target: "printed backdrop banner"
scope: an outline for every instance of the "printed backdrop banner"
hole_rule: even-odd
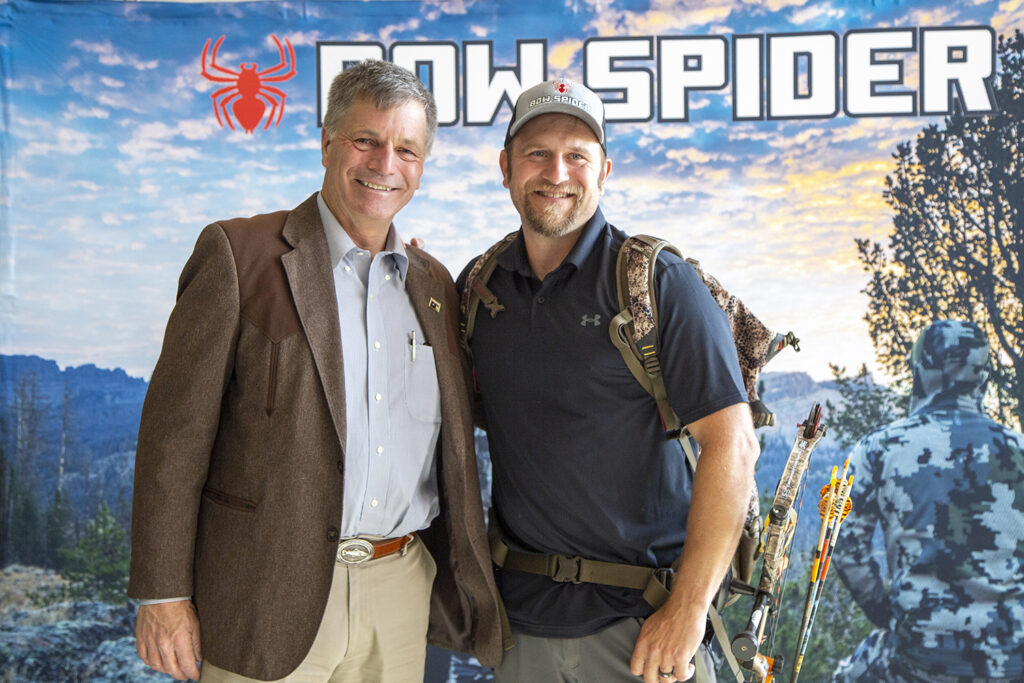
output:
[[[601,204],[610,221],[628,232],[662,235],[701,263],[775,331],[795,331],[802,353],[786,350],[771,362],[767,391],[780,422],[764,431],[758,484],[773,487],[810,402],[841,402],[828,364],[882,371],[865,318],[872,300],[862,290],[873,286],[921,311],[920,299],[949,290],[945,303],[970,289],[989,305],[969,304],[997,346],[1001,416],[1020,418],[1022,359],[1020,131],[1024,0],[937,3],[924,0],[587,0],[184,3],[0,0],[0,164],[0,582],[0,651],[10,654],[0,673],[21,680],[169,680],[145,672],[130,635],[132,608],[107,604],[123,602],[135,444],[142,401],[175,296],[178,276],[202,227],[215,220],[293,208],[321,186],[320,124],[329,82],[346,65],[366,58],[389,59],[414,70],[435,93],[441,125],[418,192],[395,222],[404,238],[418,237],[453,273],[520,223],[499,173],[498,158],[513,103],[522,90],[548,77],[583,81],[606,101],[611,172]],[[887,176],[918,177],[921,201],[894,221],[906,237],[909,278],[870,281],[855,240],[888,243],[896,205],[913,200],[912,191],[886,201]],[[978,154],[935,181],[901,145],[934,125],[932,155]],[[467,658],[430,650],[427,681],[489,680],[489,675]],[[882,307],[874,310],[875,340],[928,318]],[[840,443],[832,437],[816,455],[819,462],[841,462]],[[944,144],[937,131],[958,127],[973,147]],[[94,600],[69,607],[30,609],[30,601],[53,602],[67,598]],[[486,441],[477,435],[485,499],[489,495]],[[811,547],[809,525],[793,547]],[[897,409],[879,399],[875,417]],[[998,98],[1008,105],[989,118]]]
[[[415,69],[436,94],[442,124],[418,194],[396,221],[404,237],[418,236],[455,274],[475,254],[519,224],[501,180],[497,161],[512,103],[522,89],[544,78],[582,79],[608,101],[609,154],[614,166],[602,204],[609,220],[628,231],[662,235],[696,258],[776,330],[796,330],[804,350],[773,360],[772,370],[801,370],[824,380],[830,361],[853,368],[874,359],[864,317],[866,276],[856,258],[855,237],[885,240],[893,215],[881,196],[896,146],[957,106],[976,113],[990,110],[996,37],[1024,24],[1021,0],[959,4],[906,1],[721,0],[711,3],[586,0],[503,2],[274,2],[193,4],[8,0],[3,6],[3,61],[2,346],[6,354],[36,354],[67,367],[90,363],[147,378],[155,362],[180,271],[202,226],[214,220],[294,207],[321,185],[319,120],[331,75],[362,58],[388,58]]]

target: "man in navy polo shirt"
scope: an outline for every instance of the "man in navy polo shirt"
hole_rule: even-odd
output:
[[[608,335],[608,324],[617,312],[615,258],[626,235],[606,221],[598,205],[612,166],[606,155],[603,105],[597,95],[578,83],[558,79],[529,88],[518,99],[500,159],[504,182],[523,223],[517,237],[499,256],[488,286],[505,309],[496,315],[478,314],[471,345],[493,465],[493,497],[498,533],[521,567],[497,569],[498,581],[516,641],[496,673],[498,681],[637,681],[655,683],[689,679],[695,655],[711,660],[702,644],[708,607],[727,569],[741,531],[758,449],[728,322],[691,266],[663,251],[656,266],[663,367],[671,405],[702,449],[697,472],[692,476],[679,444],[665,434],[654,401],[632,376]],[[642,590],[612,586],[563,566],[577,562],[544,557],[564,556],[628,566],[670,568],[678,559],[678,578],[666,603],[656,611],[645,601]],[[532,564],[550,569],[521,569]]]

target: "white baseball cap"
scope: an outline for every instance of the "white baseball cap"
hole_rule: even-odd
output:
[[[506,146],[525,123],[537,116],[554,113],[567,114],[578,118],[586,123],[593,131],[601,147],[606,151],[605,140],[605,123],[603,102],[595,93],[580,83],[565,79],[555,79],[540,83],[524,91],[517,100],[508,129],[505,142]]]

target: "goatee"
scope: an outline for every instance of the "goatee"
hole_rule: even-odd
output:
[[[542,209],[538,209],[529,201],[525,202],[524,226],[543,236],[551,238],[563,237],[579,227],[582,189],[574,186],[544,186],[527,188],[526,193],[528,197],[535,192],[564,193],[572,196],[574,202],[571,210],[564,214],[564,208],[554,205],[549,205]]]

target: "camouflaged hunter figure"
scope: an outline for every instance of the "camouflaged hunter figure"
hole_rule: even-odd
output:
[[[833,560],[855,599],[877,627],[836,670],[834,681],[918,682],[1024,680],[1024,436],[993,421],[982,413],[981,402],[988,373],[989,348],[983,332],[973,323],[947,320],[930,324],[914,344],[909,361],[914,376],[910,416],[868,434],[855,446],[850,459],[855,470],[852,514],[845,524],[842,556]],[[878,524],[885,542],[885,558],[871,555],[871,538]]]

